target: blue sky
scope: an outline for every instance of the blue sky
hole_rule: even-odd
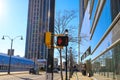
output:
[[[7,53],[7,50],[10,49],[10,44],[11,46],[9,38],[6,37],[5,40],[3,40],[1,39],[3,35],[7,35],[12,38],[16,37],[17,36],[22,35],[24,40],[20,40],[20,38],[16,38],[13,42],[13,48],[15,49],[15,53],[13,54],[17,55],[24,56],[25,46],[26,33],[27,21],[28,4],[28,0],[0,0],[0,52]]]
[[[28,6],[28,0],[0,0],[0,52],[3,53],[7,53],[7,50],[10,49],[11,42],[6,36],[5,40],[3,40],[1,39],[3,35],[7,35],[12,38],[16,37],[17,36],[21,35],[23,36],[23,40],[20,40],[20,38],[16,38],[13,42],[13,49],[15,49],[14,55],[17,55],[24,56],[25,50],[26,33],[27,23]],[[56,0],[56,11],[71,10],[79,10],[79,0]]]

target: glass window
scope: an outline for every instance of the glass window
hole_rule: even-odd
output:
[[[110,4],[110,0],[106,0],[106,2],[104,6],[101,14],[97,24],[96,27],[96,28],[91,41],[91,50],[92,50],[96,47],[95,44],[96,46],[98,42],[104,34],[110,25],[112,21],[111,19],[111,15],[110,6],[111,8]],[[107,14],[107,15],[106,16],[106,14]]]
[[[120,11],[120,0],[111,0],[111,6],[112,16],[112,20],[114,20],[114,19]]]
[[[106,53],[102,55],[94,61],[93,61],[92,65],[93,65],[92,69],[93,67],[92,71],[93,69],[94,73],[98,73],[99,75],[103,75],[104,77],[113,78],[117,78],[117,80],[120,80],[120,68],[119,70],[120,66],[120,43],[118,44],[110,50],[106,52]]]
[[[91,19],[90,23],[90,27],[92,27],[92,23],[94,18],[97,7],[98,4],[98,0],[94,0],[94,3],[92,11]]]

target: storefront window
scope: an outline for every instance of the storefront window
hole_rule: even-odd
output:
[[[106,53],[102,55],[94,61],[93,62],[93,67],[92,68],[94,69],[91,69],[95,72],[94,73],[110,78],[112,78],[118,80],[120,80],[120,68],[119,70],[120,66],[120,43],[118,44],[110,50],[106,52]]]

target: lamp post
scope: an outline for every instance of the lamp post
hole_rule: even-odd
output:
[[[66,48],[66,80],[68,80],[67,77],[67,45]],[[65,36],[68,36],[68,30],[66,28],[65,32]]]
[[[69,80],[72,76],[72,47],[68,48],[70,49],[70,67],[69,76]]]
[[[9,58],[10,56],[9,61],[8,70],[8,74],[10,74],[11,61],[11,57],[12,51],[13,42],[16,38],[21,37],[21,40],[23,40],[23,37],[21,36],[17,36],[13,38],[8,37],[10,36],[3,36],[2,39],[5,40],[5,37],[7,37],[11,40],[11,44],[10,53]]]

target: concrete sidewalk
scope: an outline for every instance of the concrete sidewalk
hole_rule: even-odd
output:
[[[94,78],[97,80],[113,80],[112,78],[108,78],[104,76],[102,76],[98,74],[94,74]],[[117,79],[113,79],[115,80]]]
[[[83,76],[81,72],[76,72],[78,73],[74,72],[75,73],[71,76],[73,77],[69,79],[69,72],[68,75],[68,80],[96,80],[92,78],[94,77]],[[65,80],[65,75],[63,75],[64,79]],[[61,80],[61,79],[62,78],[58,79]]]
[[[97,74],[93,74],[95,75],[91,77],[85,76],[83,76],[81,72],[77,72],[76,74],[75,72],[70,80],[114,80],[112,78],[108,78]]]
[[[70,80],[95,80],[91,77],[85,76],[83,76],[81,72],[75,72]]]

